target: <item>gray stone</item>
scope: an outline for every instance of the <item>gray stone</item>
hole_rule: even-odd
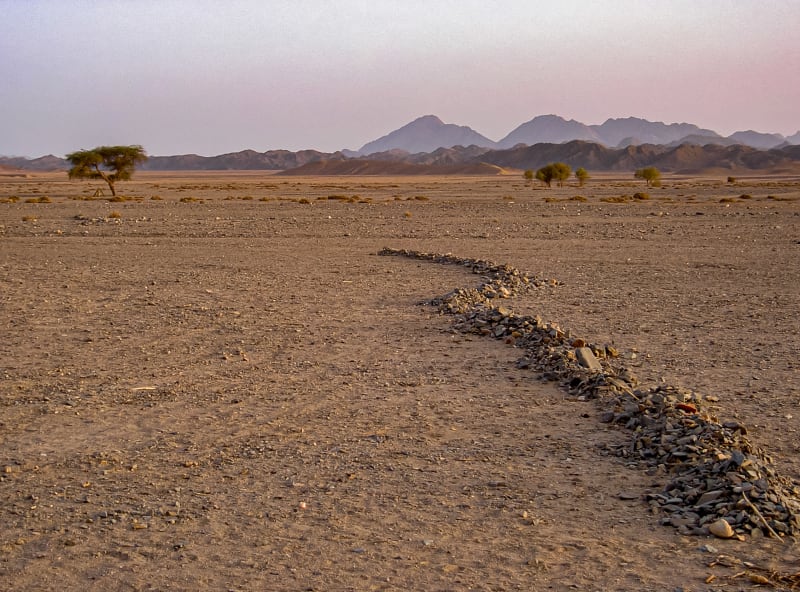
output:
[[[580,347],[575,349],[575,354],[580,365],[592,371],[602,371],[602,366],[595,356],[590,347]]]
[[[725,493],[720,490],[715,490],[707,492],[700,496],[700,497],[695,504],[697,506],[701,506],[717,500]]]

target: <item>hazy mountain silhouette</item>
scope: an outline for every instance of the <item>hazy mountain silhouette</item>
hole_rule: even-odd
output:
[[[540,143],[561,143],[573,140],[584,140],[602,143],[603,141],[600,135],[589,126],[574,120],[566,120],[559,116],[551,114],[538,116],[531,120],[519,126],[498,142],[498,148],[511,148],[520,143],[530,145]]]
[[[543,143],[562,143],[578,140],[595,142],[610,147],[622,147],[645,144],[662,145],[677,145],[682,143],[699,144],[713,143],[723,145],[742,144],[768,150],[788,140],[779,134],[763,134],[756,132],[738,132],[727,139],[712,130],[688,123],[674,123],[652,122],[638,117],[611,118],[599,125],[588,125],[575,120],[567,120],[557,115],[552,114],[538,116],[520,125],[496,143],[468,127],[443,123],[438,117],[431,115],[422,117],[376,140],[367,143],[357,152],[345,151],[346,156],[361,156],[398,149],[411,153],[430,152],[442,147],[475,145],[488,148],[509,149],[519,144],[532,145]],[[800,137],[793,137],[795,142],[800,143]]]
[[[695,134],[691,134],[666,145],[670,147],[674,147],[683,144],[691,144],[701,146],[708,144],[713,144],[723,146],[730,146],[739,143],[735,140],[720,136],[711,136]]]
[[[732,134],[728,137],[737,143],[763,149],[770,149],[778,146],[786,142],[787,138],[779,134],[771,134],[758,132],[751,130],[739,131]]]
[[[406,150],[410,153],[430,152],[443,147],[464,146],[475,145],[494,149],[496,143],[468,127],[444,123],[437,117],[433,115],[425,115],[386,135],[362,146],[358,153],[364,155],[396,149]]]
[[[668,144],[690,135],[715,137],[720,138],[719,134],[711,130],[700,128],[694,124],[680,123],[666,124],[662,122],[652,122],[644,119],[633,117],[628,118],[608,119],[603,124],[591,126],[598,134],[602,143],[610,147],[638,144]]]
[[[0,164],[13,169],[25,170],[48,171],[63,169],[65,170],[69,168],[69,163],[64,159],[50,154],[42,157],[31,159],[23,157],[0,157]]]

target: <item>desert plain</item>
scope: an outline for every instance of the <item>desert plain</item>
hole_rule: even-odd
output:
[[[460,177],[286,177],[258,172],[137,173],[114,201],[99,183],[67,181],[65,173],[4,173],[0,185],[0,590],[748,590],[757,585],[749,575],[762,573],[771,589],[790,588],[800,570],[800,545],[791,537],[729,539],[684,535],[661,523],[643,497],[664,487],[664,475],[650,475],[608,452],[631,438],[625,428],[600,422],[602,401],[583,401],[517,364],[521,352],[511,343],[455,330],[453,320],[425,302],[481,279],[461,267],[377,254],[386,246],[504,262],[546,282],[502,304],[520,314],[538,315],[593,343],[612,345],[644,385],[675,385],[709,395],[715,415],[745,424],[751,441],[771,455],[779,474],[800,482],[800,177],[664,177],[661,187],[649,188],[629,175],[597,174],[584,187],[526,185],[520,175]]]

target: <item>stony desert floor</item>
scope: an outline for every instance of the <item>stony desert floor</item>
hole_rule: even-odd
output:
[[[233,173],[138,174],[118,189],[125,198],[93,197],[98,183],[68,182],[63,174],[0,175],[0,565],[0,590],[739,590],[757,586],[788,589],[800,579],[800,547],[793,538],[744,537],[743,541],[684,535],[660,522],[643,497],[664,487],[664,476],[641,471],[608,452],[631,437],[622,427],[601,423],[602,401],[583,401],[516,364],[521,352],[504,341],[460,332],[426,300],[481,281],[465,268],[376,254],[386,246],[504,262],[549,282],[502,304],[522,314],[539,315],[592,342],[613,345],[644,385],[673,384],[708,395],[718,416],[742,422],[752,442],[770,453],[781,476],[800,482],[800,178],[670,178],[657,189],[623,176],[597,176],[584,187],[527,187],[520,178],[301,178]]]

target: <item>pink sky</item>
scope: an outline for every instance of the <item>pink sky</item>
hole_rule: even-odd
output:
[[[435,114],[448,123],[467,125],[495,141],[537,115],[552,113],[593,125],[611,117],[637,116],[655,121],[693,123],[725,135],[747,129],[790,135],[800,130],[800,49],[796,29],[800,21],[800,2],[792,0],[614,1],[375,1],[255,1],[0,0],[0,155],[37,156],[106,144],[142,144],[150,154],[217,154],[245,149],[354,149],[425,114]]]

